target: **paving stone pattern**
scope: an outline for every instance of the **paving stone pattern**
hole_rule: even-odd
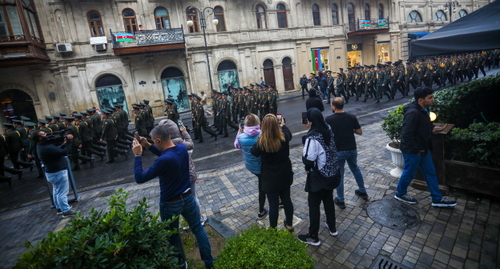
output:
[[[358,162],[364,176],[370,200],[366,201],[353,194],[357,187],[354,179],[346,165],[345,186],[346,209],[342,210],[336,207],[338,237],[330,236],[327,227],[320,227],[319,237],[322,243],[319,247],[309,246],[307,251],[316,261],[316,268],[369,268],[378,255],[383,255],[410,268],[500,268],[500,250],[498,244],[500,236],[500,203],[483,197],[456,193],[450,198],[458,200],[458,205],[453,209],[440,209],[431,207],[430,193],[409,188],[409,194],[418,199],[419,203],[412,206],[420,214],[421,224],[406,230],[388,228],[377,223],[368,217],[366,208],[371,202],[383,199],[392,199],[398,180],[388,174],[393,167],[389,154],[384,147],[388,140],[382,131],[379,122],[363,127],[364,135],[357,136],[358,148]],[[200,172],[197,190],[203,213],[212,218],[216,218],[236,232],[248,229],[251,225],[268,226],[268,218],[257,220],[258,207],[257,198],[257,178],[246,170],[242,162],[213,171]],[[22,246],[26,240],[36,243],[50,231],[62,228],[67,222],[57,217],[54,209],[50,209],[48,201],[40,204],[0,213],[0,268],[11,268],[19,256],[27,250]],[[106,209],[106,199],[116,188],[122,188],[131,193],[127,202],[132,206],[143,197],[148,197],[152,212],[158,212],[159,187],[157,179],[141,185],[131,184],[103,188],[81,193],[81,201],[72,206],[86,215],[92,207],[101,210]],[[295,174],[292,188],[292,199],[294,206],[294,222],[296,234],[308,233],[308,217],[307,194],[304,190],[305,174],[301,160],[302,146],[291,148],[290,154]],[[284,213],[280,210],[279,227],[283,227]],[[322,213],[322,222],[326,218]]]

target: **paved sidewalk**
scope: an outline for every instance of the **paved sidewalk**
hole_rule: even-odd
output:
[[[357,136],[359,157],[358,162],[364,175],[370,201],[365,201],[354,195],[356,184],[348,168],[346,169],[345,186],[347,208],[343,210],[336,208],[338,237],[331,237],[326,227],[321,227],[319,236],[322,243],[319,247],[309,246],[308,251],[316,261],[316,268],[369,268],[377,256],[382,255],[411,268],[500,268],[500,250],[498,244],[500,237],[500,202],[478,196],[455,193],[453,199],[457,199],[459,205],[453,209],[439,209],[430,207],[431,200],[428,193],[410,188],[408,192],[420,202],[412,207],[417,210],[421,220],[419,225],[405,230],[388,228],[373,221],[367,214],[366,208],[373,201],[393,198],[397,180],[388,174],[393,167],[389,155],[384,146],[389,141],[382,131],[379,122],[363,127],[364,133],[361,137]],[[212,218],[216,218],[237,233],[256,223],[263,226],[268,225],[268,218],[257,222],[257,178],[246,170],[243,163],[238,163],[229,167],[222,168],[215,171],[199,173],[200,182],[197,189],[203,212]],[[26,240],[37,242],[49,232],[64,227],[69,219],[62,220],[56,216],[55,210],[50,209],[49,202],[39,204],[5,212],[0,214],[0,255],[2,262],[0,268],[11,268],[21,253],[27,250],[22,246]],[[152,212],[158,212],[159,187],[157,179],[141,185],[130,184],[98,189],[81,193],[81,201],[72,205],[84,214],[89,212],[91,208],[106,209],[105,198],[109,197],[116,188],[123,188],[130,193],[128,204],[134,204],[143,197],[148,197]],[[291,148],[291,157],[295,174],[292,190],[292,200],[294,204],[294,222],[296,234],[308,233],[308,222],[307,195],[304,191],[305,175],[300,157],[302,150],[300,145]],[[281,225],[284,218],[281,214],[280,219]],[[326,218],[323,213],[322,222]]]

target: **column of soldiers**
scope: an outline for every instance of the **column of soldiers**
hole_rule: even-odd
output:
[[[385,94],[389,100],[394,99],[398,91],[403,96],[407,96],[412,88],[415,89],[420,86],[424,85],[428,87],[444,87],[454,85],[460,82],[468,81],[479,77],[479,72],[486,77],[485,67],[492,68],[499,67],[500,57],[500,49],[471,53],[466,53],[454,55],[438,56],[421,58],[414,61],[409,61],[404,64],[402,60],[392,63],[360,66],[348,68],[346,75],[341,67],[334,81],[331,71],[320,71],[317,75],[312,72],[308,81],[312,89],[316,90],[321,97],[318,80],[326,78],[328,94],[327,103],[330,101],[330,95],[337,96],[343,96],[347,103],[350,97],[354,97],[357,102],[361,98],[364,103],[370,98],[374,98],[375,102],[379,103]]]

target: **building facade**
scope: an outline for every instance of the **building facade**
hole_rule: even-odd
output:
[[[298,89],[299,77],[312,71],[325,69],[333,71],[355,65],[368,65],[408,58],[409,39],[435,30],[489,3],[489,1],[439,2],[418,0],[408,1],[368,0],[364,1],[314,0],[266,0],[260,1],[220,0],[0,0],[0,100],[2,104],[2,122],[14,115],[38,118],[60,112],[80,111],[90,107],[105,108],[113,102],[124,102],[126,110],[130,110],[132,104],[147,99],[157,115],[163,115],[163,100],[170,96],[177,100],[180,110],[189,109],[186,94],[214,90],[226,91],[229,85],[239,87],[260,82],[261,78],[281,92]]]

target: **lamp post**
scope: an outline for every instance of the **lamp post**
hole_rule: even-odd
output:
[[[208,74],[210,82],[211,90],[213,90],[213,83],[211,73],[210,63],[209,59],[207,42],[206,35],[206,29],[207,23],[206,25],[205,11],[206,13],[206,10],[208,15],[212,15],[214,13],[214,9],[211,7],[206,7],[202,10],[199,9],[195,7],[190,6],[187,10],[188,15],[189,14],[194,14],[198,13],[200,18],[200,25],[203,31],[204,41],[205,51],[207,62]],[[191,28],[194,24],[194,22],[190,19],[187,21],[187,25]],[[213,18],[212,22],[215,26],[219,23],[218,19],[214,16],[214,20]]]
[[[450,22],[452,22],[452,13],[455,13],[460,6],[460,1],[456,0],[458,1],[451,1],[446,3],[444,7],[446,8],[446,13],[449,13],[450,18]]]

